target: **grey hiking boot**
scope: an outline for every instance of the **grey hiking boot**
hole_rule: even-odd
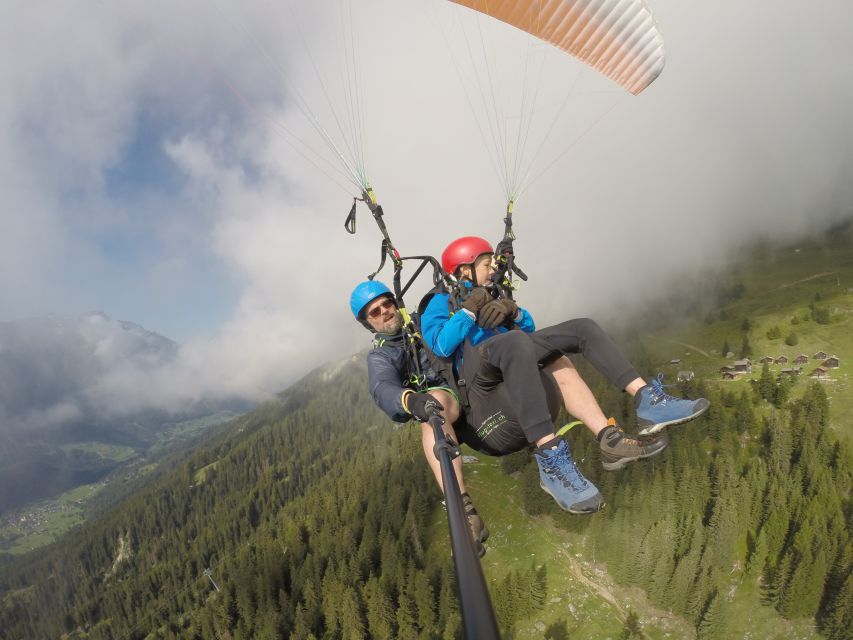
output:
[[[632,461],[650,457],[659,454],[668,446],[668,438],[664,435],[654,437],[638,439],[629,436],[619,428],[614,419],[610,418],[607,426],[599,435],[599,439],[602,464],[605,470],[611,471],[620,469]]]
[[[489,537],[489,532],[484,522],[474,506],[467,492],[462,494],[463,506],[470,531],[478,557],[482,558],[485,554],[486,550],[483,544]]]

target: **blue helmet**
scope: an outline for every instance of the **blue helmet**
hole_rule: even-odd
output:
[[[357,320],[362,320],[361,313],[368,304],[380,296],[387,295],[394,297],[388,286],[381,282],[372,280],[367,280],[356,286],[351,295],[350,300],[350,307],[353,314]]]

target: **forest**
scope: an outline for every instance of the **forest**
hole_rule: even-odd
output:
[[[424,535],[442,500],[423,460],[414,425],[394,425],[376,410],[367,391],[363,359],[355,357],[336,370],[318,370],[261,408],[226,425],[197,450],[174,457],[156,479],[125,501],[47,548],[18,559],[4,558],[0,581],[0,638],[155,639],[461,638],[462,631],[447,540]],[[850,449],[826,430],[830,403],[817,381],[778,408],[764,399],[758,387],[735,393],[698,381],[683,384],[681,392],[711,398],[710,413],[672,435],[669,450],[659,461],[631,465],[620,473],[603,472],[594,440],[577,428],[569,433],[572,450],[610,503],[604,511],[588,517],[565,515],[539,488],[535,465],[526,451],[501,459],[502,469],[516,478],[530,518],[548,513],[559,527],[577,536],[619,583],[643,588],[652,602],[687,619],[701,639],[726,638],[732,580],[755,582],[760,598],[787,618],[813,618],[821,634],[833,640],[849,639],[853,621]],[[515,623],[543,608],[549,596],[547,562],[492,581],[492,596],[503,633],[513,638]],[[578,366],[604,406],[614,410],[621,424],[631,424],[633,405],[580,362]],[[644,637],[629,619],[622,637]]]

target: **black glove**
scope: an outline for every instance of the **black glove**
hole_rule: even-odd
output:
[[[432,414],[427,405],[432,404],[439,410],[445,409],[435,398],[428,394],[424,393],[410,393],[406,400],[407,408],[414,418],[419,422],[428,422]]]
[[[503,298],[499,300],[503,305],[507,313],[507,320],[512,321],[515,319],[519,311],[519,308],[515,301],[509,298]]]
[[[507,311],[502,300],[497,299],[493,299],[482,307],[478,315],[477,320],[478,325],[485,329],[492,329],[501,325],[507,319]]]
[[[462,308],[466,309],[475,315],[476,317],[483,306],[493,299],[492,295],[483,287],[477,287],[470,291],[461,303]]]

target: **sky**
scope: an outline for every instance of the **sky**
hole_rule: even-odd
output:
[[[531,278],[516,295],[542,325],[577,316],[605,317],[682,282],[703,277],[755,240],[789,241],[853,215],[853,41],[846,29],[853,21],[853,4],[841,1],[751,3],[654,0],[650,3],[666,43],[667,61],[662,75],[638,97],[632,97],[562,53],[534,44],[510,28],[477,20],[447,0],[363,0],[296,3],[244,0],[23,2],[12,0],[0,25],[0,194],[0,322],[54,314],[74,316],[96,310],[139,324],[181,343],[177,359],[160,372],[144,371],[146,386],[166,391],[170,403],[233,393],[258,400],[275,393],[323,362],[337,361],[368,346],[370,337],[348,312],[350,289],[378,266],[380,236],[366,209],[360,208],[357,235],[347,235],[342,224],[358,190],[339,174],[340,166],[311,121],[316,118],[344,148],[334,115],[348,131],[349,106],[357,103],[366,166],[396,246],[405,254],[438,254],[453,237],[476,234],[499,240],[506,201],[488,146],[488,109],[500,107],[515,124],[532,104],[530,180],[514,211],[517,260]],[[487,53],[495,83],[487,93],[473,82],[478,56],[465,53],[470,43]],[[535,83],[524,88],[521,60],[533,60]],[[139,382],[124,366],[121,382],[129,395]]]

